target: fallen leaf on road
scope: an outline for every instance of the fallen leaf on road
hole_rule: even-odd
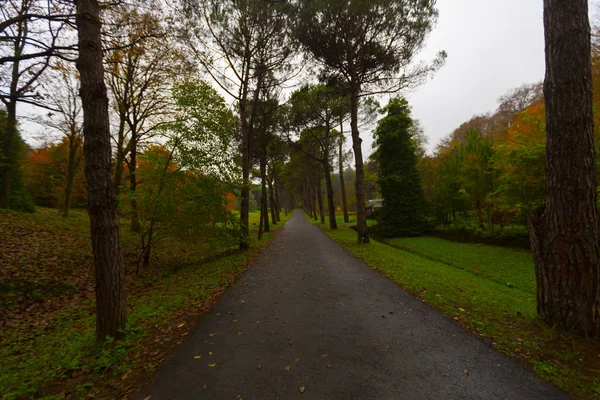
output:
[[[182,327],[186,324],[182,323],[178,325],[177,324],[177,328],[181,328]]]
[[[262,367],[260,363],[257,367],[257,368],[259,371]]]
[[[152,397],[150,396],[148,396],[143,399],[144,400],[148,400]]]
[[[285,366],[285,370],[288,371],[292,370],[291,369],[291,367],[292,366],[289,365]]]
[[[303,386],[299,388],[299,392],[302,393],[306,392],[305,391],[305,387]]]
[[[202,357],[199,355],[194,356],[195,359],[199,359]]]
[[[325,358],[328,357],[328,354],[323,354],[322,353],[321,358]]]
[[[211,336],[209,337],[213,337],[216,333],[212,333],[208,335]]]
[[[214,363],[211,363],[207,365],[212,368],[216,366],[218,364]]]
[[[299,362],[300,361],[300,357],[297,357],[295,360],[295,362]]]
[[[240,330],[237,334],[238,336],[242,335],[242,333]]]
[[[465,375],[469,375],[469,370],[468,369],[464,369],[464,373]]]

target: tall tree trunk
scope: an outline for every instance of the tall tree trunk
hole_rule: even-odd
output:
[[[280,185],[277,178],[276,180],[275,178],[275,196],[276,212],[276,216],[277,222],[281,221],[280,213],[281,209],[281,205],[280,201],[281,199],[279,187]]]
[[[600,259],[597,213],[594,138],[593,131],[590,27],[586,0],[544,0],[544,15],[546,58],[546,75],[544,85],[547,124],[546,165],[547,174],[545,207],[537,211],[529,220],[532,250],[536,267],[538,312],[546,322],[559,324],[565,330],[579,333],[588,337],[597,335],[599,331],[600,297],[599,285],[600,277],[599,267]]]
[[[247,249],[249,246],[249,242],[248,238],[249,234],[249,200],[251,183],[250,178],[250,165],[251,141],[249,129],[246,120],[246,109],[245,102],[240,102],[240,118],[241,122],[242,150],[242,176],[243,180],[241,194],[240,216],[240,220],[242,231],[242,235],[239,245],[240,249]]]
[[[125,120],[122,116],[120,119],[118,135],[117,142],[116,157],[115,162],[115,174],[114,178],[115,194],[118,197],[120,193],[120,188],[124,171],[123,165],[125,162],[126,151],[124,147],[125,136]]]
[[[342,204],[343,210],[344,222],[347,223],[349,222],[348,209],[346,192],[344,174],[344,163],[343,144],[344,140],[343,131],[343,122],[340,118],[340,129],[339,152],[339,174],[341,189]]]
[[[317,197],[319,206],[320,222],[321,224],[325,224],[326,220],[325,219],[325,214],[323,196],[321,181],[320,177],[317,177],[316,181],[316,185]]]
[[[67,218],[71,207],[71,201],[72,191],[77,165],[77,159],[76,155],[78,148],[76,133],[72,132],[68,138],[69,140],[69,149],[67,171],[67,181],[65,189],[65,198],[63,208],[63,216]]]
[[[131,231],[138,233],[140,232],[141,228],[138,215],[137,206],[136,194],[137,184],[136,172],[137,168],[137,138],[134,132],[132,132],[130,155],[130,161],[128,164],[131,196]]]
[[[358,98],[360,91],[360,87],[354,84],[352,88],[351,97],[351,126],[353,146],[355,161],[356,176],[355,185],[356,207],[357,229],[359,243],[369,243],[368,230],[366,220],[366,203],[364,179],[364,169],[361,144],[363,144],[359,134],[358,125]]]
[[[275,201],[273,183],[269,180],[268,184],[269,194],[270,204],[271,214],[272,224],[274,225],[278,224],[277,223],[276,209],[278,206]]]
[[[0,160],[3,164],[3,184],[2,191],[0,195],[0,208],[10,208],[10,198],[12,178],[12,171],[14,163],[15,163],[13,151],[14,143],[17,132],[16,107],[16,93],[13,99],[12,95],[7,106],[7,125],[5,133],[4,154],[4,160]]]
[[[261,212],[261,217],[264,218],[264,232],[270,232],[269,220],[268,209],[268,195],[267,191],[266,168],[266,160],[261,156],[260,166],[261,174],[261,195],[262,199],[261,201],[264,212]]]
[[[88,211],[90,219],[92,245],[94,256],[96,283],[96,337],[98,341],[104,340],[107,336],[120,337],[126,324],[126,300],[124,280],[124,265],[117,205],[112,179],[111,150],[107,90],[105,85],[101,33],[100,9],[97,0],[75,0],[79,55],[77,65],[80,75],[82,104],[84,119],[84,137],[85,171],[88,189]]]
[[[334,193],[332,184],[330,168],[329,161],[327,161],[324,165],[326,185],[328,205],[329,211],[330,224],[330,229],[337,229],[337,224],[335,212],[336,212],[334,200]],[[326,156],[326,160],[330,160],[328,154]]]
[[[316,187],[311,187],[312,199],[312,212],[313,218],[314,220],[318,220],[317,209],[317,200]]]

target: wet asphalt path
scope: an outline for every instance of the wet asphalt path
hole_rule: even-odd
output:
[[[563,399],[567,397],[515,364],[511,359],[495,351],[486,343],[466,333],[446,317],[416,299],[354,258],[322,233],[319,228],[308,223],[301,212],[297,211],[253,266],[223,296],[160,373],[156,381],[141,393],[140,399],[227,399],[260,400],[289,399],[356,400],[429,399]]]

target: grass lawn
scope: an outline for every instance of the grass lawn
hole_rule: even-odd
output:
[[[221,293],[237,279],[270,238],[270,234],[265,234],[265,240],[258,242],[253,229],[250,251],[238,252],[235,240],[228,242],[207,241],[200,237],[168,240],[157,244],[149,268],[139,276],[133,275],[138,243],[123,220],[122,231],[127,268],[128,322],[126,339],[97,347],[94,342],[94,280],[88,217],[85,211],[75,210],[67,220],[50,209],[40,209],[34,214],[24,214],[0,210],[0,353],[0,399],[35,398],[122,398],[141,386],[169,357]]]
[[[522,362],[543,378],[570,393],[583,398],[600,398],[600,339],[585,340],[547,326],[538,319],[536,311],[536,288],[533,262],[528,252],[524,251],[484,245],[456,243],[430,237],[391,239],[387,245],[373,240],[367,245],[358,245],[355,231],[349,229],[352,223],[340,225],[340,229],[332,231],[326,226],[322,226],[325,233],[367,264],[416,296],[439,310],[471,332],[486,339],[494,346]]]

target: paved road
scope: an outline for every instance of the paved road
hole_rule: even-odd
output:
[[[253,266],[223,296],[160,373],[156,381],[141,394],[140,398],[163,399],[238,399],[250,400],[299,399],[347,400],[440,399],[567,399],[565,395],[544,383],[484,342],[466,333],[446,317],[414,298],[354,258],[322,233],[318,227],[310,225],[297,210],[294,215]]]

